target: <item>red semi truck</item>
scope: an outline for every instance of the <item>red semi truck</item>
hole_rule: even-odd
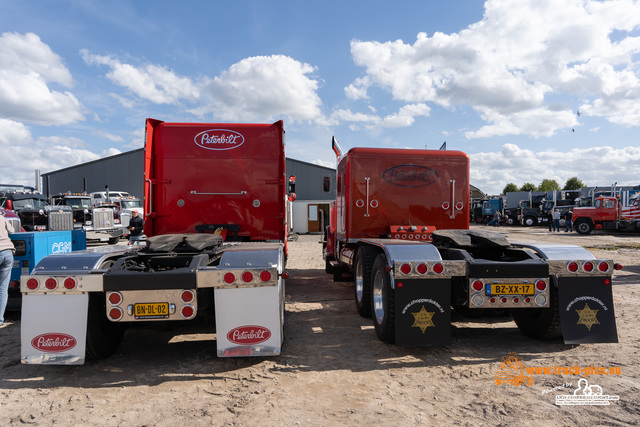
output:
[[[572,218],[575,230],[580,234],[589,234],[594,230],[614,230],[628,232],[640,232],[640,197],[637,195],[631,198],[631,202],[629,206],[623,209],[620,205],[620,200],[616,197],[600,197],[596,198],[593,207],[578,207],[574,208]]]
[[[285,171],[284,132],[282,121],[271,124],[168,123],[147,118],[144,161],[145,187],[145,234],[149,237],[145,248],[119,246],[48,256],[39,262],[31,275],[22,277],[22,362],[28,364],[83,364],[86,358],[105,358],[116,351],[127,325],[142,322],[188,321],[200,316],[214,316],[218,357],[279,355],[283,339],[284,289],[287,228],[285,206],[287,187]]]
[[[337,191],[324,251],[327,272],[334,274],[334,281],[352,274],[356,307],[362,317],[372,317],[377,335],[381,340],[403,346],[449,345],[451,341],[451,307],[467,315],[510,311],[519,329],[527,335],[536,338],[555,338],[562,335],[566,343],[601,342],[617,342],[611,285],[611,277],[615,268],[622,268],[611,260],[597,259],[585,249],[570,245],[509,243],[502,234],[469,229],[469,157],[460,151],[359,148],[352,148],[344,157],[334,138],[333,147],[338,156]]]

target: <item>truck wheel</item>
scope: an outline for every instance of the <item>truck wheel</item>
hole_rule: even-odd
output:
[[[124,325],[122,324],[109,321],[106,316],[105,295],[102,293],[90,293],[87,321],[86,354],[87,358],[93,360],[106,358],[115,353],[121,342],[124,334]]]
[[[331,262],[333,259],[333,257],[328,257],[328,255],[325,259],[325,272],[328,274],[333,274],[334,270],[334,268],[331,264]]]
[[[391,287],[390,275],[385,270],[387,263],[385,254],[379,254],[375,259],[372,271],[372,293],[371,293],[373,321],[377,336],[382,341],[390,343],[395,343],[395,310],[394,291]]]
[[[516,220],[512,217],[507,217],[506,222],[507,225],[512,226],[516,223]]]
[[[356,255],[354,269],[354,291],[356,307],[358,312],[362,317],[369,318],[372,316],[371,307],[371,277],[372,269],[376,253],[375,249],[369,246],[361,246],[358,250]]]
[[[573,224],[575,229],[579,234],[589,234],[593,231],[593,226],[590,221],[580,220]]]
[[[552,285],[550,296],[550,308],[528,309],[524,309],[512,310],[512,315],[515,322],[522,333],[529,337],[536,339],[556,339],[562,337],[560,321],[559,309],[557,301],[558,295],[556,287]]]
[[[527,226],[532,226],[536,224],[537,222],[537,220],[533,217],[525,217],[524,220],[524,225]]]
[[[113,245],[118,243],[120,239],[120,237],[113,237],[115,238],[110,238],[108,239],[108,243],[109,245]]]

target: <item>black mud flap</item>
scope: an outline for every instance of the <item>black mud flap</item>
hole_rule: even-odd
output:
[[[395,282],[395,344],[399,346],[414,347],[443,346],[451,344],[451,279],[419,279],[417,280],[401,280]]]
[[[569,344],[590,343],[618,343],[612,292],[611,277],[607,276],[585,278],[569,277],[558,277],[558,300],[562,333],[565,343]]]

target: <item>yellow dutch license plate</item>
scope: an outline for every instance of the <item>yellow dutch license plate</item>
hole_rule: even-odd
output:
[[[134,317],[138,319],[169,318],[168,303],[139,303],[134,305]]]
[[[534,288],[533,284],[491,284],[487,286],[487,295],[534,295]]]

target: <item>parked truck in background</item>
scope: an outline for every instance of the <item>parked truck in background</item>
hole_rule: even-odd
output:
[[[620,201],[617,197],[600,197],[596,198],[592,207],[577,207],[573,209],[573,217],[574,229],[580,234],[588,234],[595,230],[612,230],[626,232],[640,232],[640,194],[636,194],[631,200],[630,204],[623,212]]]
[[[27,364],[83,364],[86,358],[104,358],[118,350],[126,325],[147,322],[190,321],[199,316],[212,316],[214,321],[218,357],[279,355],[283,339],[285,266],[287,230],[285,201],[287,197],[283,123],[250,124],[169,123],[147,118],[144,158],[145,199],[145,233],[149,238],[145,247],[114,246],[65,254],[50,255],[42,259],[31,274],[21,279],[22,302],[21,361]]]
[[[51,205],[56,206],[69,206],[73,212],[73,216],[74,228],[86,231],[86,239],[90,241],[105,241],[111,244],[116,244],[124,234],[125,227],[122,224],[115,205],[111,205],[93,206],[91,197],[86,193],[77,193],[68,192],[55,195],[50,198]]]
[[[67,206],[52,206],[48,204],[45,196],[31,187],[25,187],[21,190],[8,190],[0,192],[0,206],[6,209],[13,210],[20,218],[23,228],[27,231],[56,231],[73,230],[73,213],[71,208]]]
[[[362,148],[352,148],[344,157],[334,138],[333,147],[338,156],[336,198],[324,250],[327,271],[334,274],[334,280],[341,280],[351,275],[354,283],[354,298],[357,311],[362,317],[371,317],[378,339],[401,346],[449,345],[451,341],[451,307],[464,314],[487,314],[497,310],[511,312],[518,328],[527,336],[535,338],[563,338],[566,343],[617,342],[617,337],[610,277],[617,266],[610,260],[596,258],[579,246],[508,242],[502,234],[468,229],[469,157],[459,151]]]

